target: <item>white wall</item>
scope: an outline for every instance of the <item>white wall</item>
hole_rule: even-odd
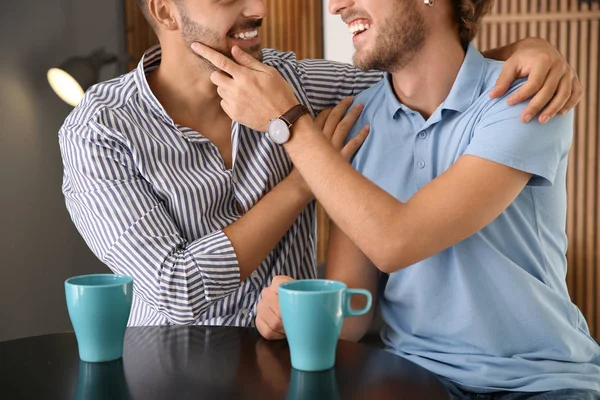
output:
[[[351,36],[348,31],[347,25],[343,23],[339,15],[331,15],[328,10],[328,6],[329,0],[323,0],[324,30],[324,55],[326,59],[348,63],[352,63],[352,57],[354,53],[354,49]]]

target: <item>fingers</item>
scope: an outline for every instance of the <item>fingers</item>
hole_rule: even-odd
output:
[[[210,78],[211,82],[217,86],[221,87],[230,85],[232,82],[232,78],[228,75],[221,71],[215,71],[210,74]]]
[[[561,62],[559,63],[555,63],[544,80],[541,87],[537,92],[531,89],[532,86],[537,87],[539,84],[540,80],[535,79],[533,85],[528,88],[535,96],[530,100],[521,117],[522,121],[527,122],[537,114],[556,94],[562,77],[566,71],[564,64]],[[527,84],[525,84],[514,96],[524,89]],[[543,123],[547,122],[548,118],[544,115]],[[530,93],[525,93],[524,96],[528,94]]]
[[[314,121],[314,122],[318,128],[322,131],[323,131],[326,122],[328,118],[333,110],[333,106],[325,109],[318,114]]]
[[[342,148],[347,137],[349,132],[352,128],[360,116],[364,108],[363,104],[357,104],[340,122],[335,130],[334,134],[331,140],[335,148],[340,149]]]
[[[504,65],[498,78],[495,83],[495,87],[489,94],[491,98],[497,98],[503,96],[507,92],[511,85],[515,80],[519,78],[519,74],[516,63],[512,62],[510,58]]]
[[[535,70],[532,71],[524,85],[522,87],[509,97],[507,101],[510,106],[515,105],[525,101],[530,98],[539,91],[542,87],[550,70],[549,68],[542,67],[541,65],[537,65]]]
[[[257,307],[257,314],[255,322],[257,328],[263,337],[270,340],[280,339],[285,337],[285,333],[279,307],[279,302],[277,293],[277,289],[272,286],[264,289],[261,294],[261,299]],[[288,277],[280,277],[283,278],[287,278],[290,280],[292,279]],[[284,282],[278,282],[277,285],[278,285]]]
[[[336,128],[344,116],[351,105],[353,101],[353,97],[346,97],[333,109],[328,118],[323,129],[324,135],[329,139],[331,139],[334,133]]]
[[[277,290],[279,286],[283,283],[291,281],[295,280],[294,279],[288,276],[280,275],[275,277],[274,277],[269,288],[270,289],[272,289],[277,295]]]
[[[234,76],[239,73],[242,69],[242,67],[224,55],[207,46],[203,44],[198,42],[194,42],[191,46],[192,50],[198,55],[202,57],[214,65],[217,69],[225,72],[232,76]]]
[[[237,63],[257,71],[263,71],[263,64],[237,46],[233,46],[232,50],[231,50],[233,57]]]
[[[280,340],[286,337],[284,333],[279,332],[271,327],[263,318],[257,316],[255,323],[258,331],[265,339],[270,340]]]
[[[561,116],[565,114],[576,106],[580,101],[583,94],[583,90],[581,85],[577,76],[572,79],[572,90],[571,95],[569,99],[563,107],[560,112]]]
[[[370,130],[370,125],[365,125],[367,126],[363,127],[356,137],[355,137],[348,142],[341,151],[341,155],[348,161],[358,150],[362,145],[366,139],[368,135]]]
[[[222,98],[221,105],[222,109],[226,110],[227,107],[226,104],[230,94],[227,89],[230,85],[232,80],[231,77],[220,71],[216,71],[210,74],[210,78],[213,83],[217,86],[217,94]]]
[[[564,74],[560,79],[556,93],[550,102],[546,105],[538,119],[541,124],[543,124],[547,122],[557,114],[565,105],[571,96],[573,79],[570,74]]]

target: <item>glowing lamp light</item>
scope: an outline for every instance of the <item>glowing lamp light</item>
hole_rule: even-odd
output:
[[[85,57],[74,57],[69,59],[59,66],[49,69],[47,73],[47,78],[50,85],[54,91],[63,101],[72,106],[76,107],[82,99],[85,92],[89,87],[98,82],[99,78],[99,71],[103,66],[117,61],[117,56],[107,53],[102,48]]]

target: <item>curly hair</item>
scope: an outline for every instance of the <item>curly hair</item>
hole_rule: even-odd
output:
[[[460,39],[462,44],[466,46],[474,39],[477,34],[483,17],[489,12],[493,5],[494,0],[453,0],[454,14],[455,18],[458,23]]]

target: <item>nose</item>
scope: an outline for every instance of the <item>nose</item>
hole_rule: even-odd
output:
[[[348,8],[352,6],[352,0],[330,0],[329,3],[329,12],[332,14],[337,15],[341,14],[343,10]]]
[[[267,8],[266,4],[264,0],[246,0],[246,6],[244,10],[244,17],[248,18],[257,19],[261,19],[265,17],[267,13]]]

